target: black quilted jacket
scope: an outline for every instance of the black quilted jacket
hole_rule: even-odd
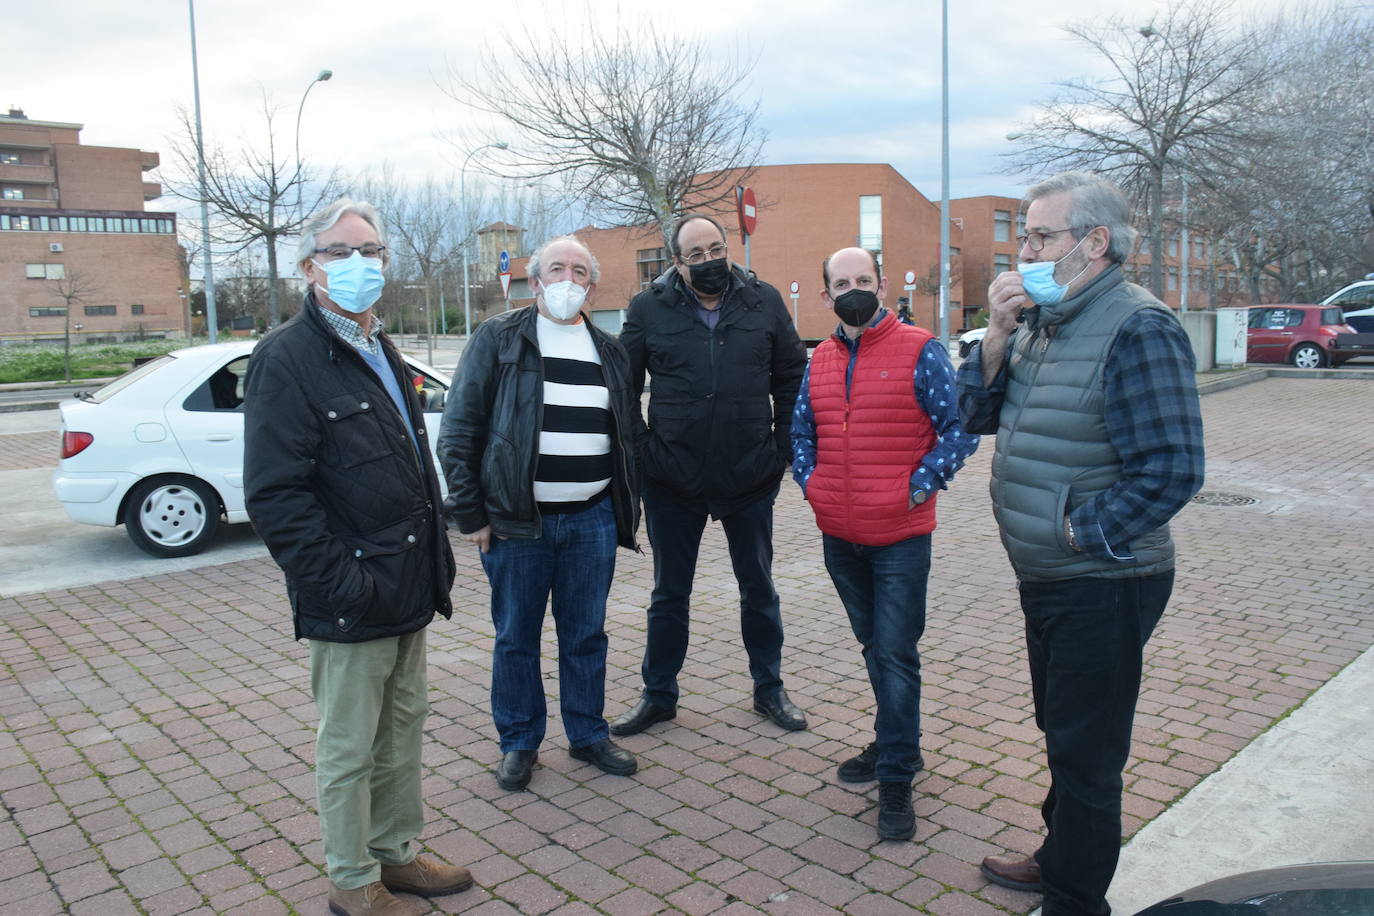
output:
[[[421,448],[416,449],[390,396],[362,357],[328,327],[309,293],[298,315],[264,337],[253,351],[246,377],[244,471],[247,509],[256,528],[285,574],[297,637],[339,642],[356,642],[413,632],[427,626],[436,611],[451,616],[449,593],[456,570],[442,519],[440,490],[427,439],[421,404],[403,369],[401,358],[384,333],[379,340],[410,401],[413,429]]]

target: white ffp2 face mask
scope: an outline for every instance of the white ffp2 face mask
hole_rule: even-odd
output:
[[[566,321],[578,314],[585,300],[587,292],[586,288],[570,280],[565,280],[546,285],[543,289],[543,303],[550,316],[556,320]]]

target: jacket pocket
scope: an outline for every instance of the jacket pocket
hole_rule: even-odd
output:
[[[343,541],[353,553],[354,559],[362,565],[371,585],[370,606],[364,609],[370,623],[385,625],[399,622],[421,608],[420,604],[433,604],[426,592],[432,587],[432,572],[429,551],[424,548],[425,534],[422,520],[407,518],[366,534],[344,537]]]
[[[326,446],[333,454],[325,456],[334,467],[352,468],[387,457],[393,453],[389,439],[384,432],[373,396],[363,393],[349,393],[322,400],[318,409],[324,420],[327,438]]]

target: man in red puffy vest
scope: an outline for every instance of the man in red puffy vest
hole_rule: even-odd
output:
[[[813,509],[822,532],[825,562],[860,644],[876,701],[875,742],[837,768],[838,779],[852,783],[879,781],[878,834],[883,839],[910,840],[916,831],[910,784],[923,763],[919,748],[920,663],[917,643],[923,630],[936,496],[978,446],[978,438],[960,430],[953,368],[946,352],[927,330],[904,324],[881,305],[887,288],[875,255],[861,248],[846,248],[823,262],[824,298],[840,322],[834,335],[816,348],[797,399],[792,421],[793,474]]]

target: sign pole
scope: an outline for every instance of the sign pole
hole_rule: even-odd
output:
[[[792,304],[794,323],[794,327],[799,328],[798,301],[799,297],[799,283],[793,280],[790,284],[790,297],[792,300]]]

